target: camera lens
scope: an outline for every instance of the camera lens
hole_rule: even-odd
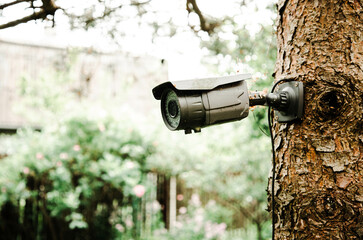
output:
[[[178,105],[176,101],[174,100],[173,100],[169,102],[168,105],[168,111],[170,115],[170,117],[175,118],[178,114]]]
[[[171,90],[172,89],[168,89],[164,91],[164,92],[161,99],[161,109],[163,118],[165,123],[169,129],[174,130],[178,128],[181,120],[181,112],[178,97],[175,91]]]

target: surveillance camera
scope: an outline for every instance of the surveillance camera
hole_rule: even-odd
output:
[[[201,128],[222,123],[240,120],[248,116],[249,104],[249,99],[246,81],[245,80],[251,78],[251,74],[238,74],[240,75],[221,77],[190,80],[166,82],[157,86],[153,90],[153,94],[156,99],[161,101],[161,111],[164,122],[170,130],[185,130],[185,133],[191,133],[191,131],[200,132]]]
[[[303,83],[301,82],[289,80],[281,80],[276,83],[273,88],[282,81],[286,82],[277,87],[277,92],[272,92],[268,94],[261,92],[248,92],[247,87],[246,80],[251,78],[251,74],[240,74],[232,76],[220,77],[190,80],[166,82],[155,87],[152,91],[155,99],[161,100],[161,111],[164,122],[170,130],[185,130],[185,133],[200,132],[202,127],[240,120],[248,116],[249,107],[258,105],[269,106],[275,111],[278,122],[289,122],[301,118],[303,114],[303,102],[304,98]]]
[[[288,82],[279,85],[278,91],[267,94],[263,92],[248,92],[246,80],[251,78],[251,74],[237,74],[239,75],[220,77],[179,81],[165,82],[155,87],[152,91],[155,99],[161,100],[161,111],[164,122],[170,130],[185,130],[185,133],[200,132],[202,127],[240,120],[248,116],[249,107],[258,105],[271,106],[276,112],[276,116],[279,122],[287,122],[302,118],[303,111],[303,82],[289,80]]]

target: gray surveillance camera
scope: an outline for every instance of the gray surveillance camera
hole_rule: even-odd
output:
[[[185,133],[198,132],[204,127],[217,124],[240,120],[248,116],[249,104],[249,97],[247,87],[246,80],[251,78],[251,74],[240,74],[238,75],[212,78],[166,82],[155,87],[152,91],[154,96],[157,100],[161,100],[161,111],[164,122],[170,130],[185,130]]]
[[[239,75],[191,80],[165,82],[155,87],[152,91],[155,99],[161,100],[161,111],[164,122],[170,130],[185,130],[185,133],[200,132],[202,127],[240,120],[248,116],[249,107],[258,105],[269,106],[275,111],[278,122],[288,122],[302,118],[303,112],[303,83],[298,81],[288,80],[282,80],[278,82],[285,81],[285,83],[279,85],[276,92],[272,92],[268,94],[259,91],[253,92],[248,92],[246,80],[251,78],[251,74],[237,74]],[[276,83],[272,90],[275,89]]]

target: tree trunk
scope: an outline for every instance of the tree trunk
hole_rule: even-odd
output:
[[[274,121],[274,139],[276,152],[275,211],[275,239],[363,239],[363,176],[362,153],[363,139],[362,130],[363,100],[363,0],[278,0],[278,53],[274,79],[293,79],[304,82],[305,99],[304,116],[301,122],[279,124]]]

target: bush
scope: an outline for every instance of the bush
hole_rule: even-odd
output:
[[[146,177],[147,170],[145,166],[146,160],[153,152],[153,147],[136,131],[123,122],[116,121],[110,118],[99,121],[91,120],[85,116],[68,119],[40,133],[28,130],[24,130],[19,134],[23,143],[18,149],[17,153],[2,160],[0,171],[0,183],[1,187],[0,200],[1,211],[0,222],[0,237],[6,239],[13,239],[20,235],[25,239],[112,239],[117,236],[128,235],[136,238],[140,233],[139,219],[141,212],[141,198],[150,187],[147,182]]]

